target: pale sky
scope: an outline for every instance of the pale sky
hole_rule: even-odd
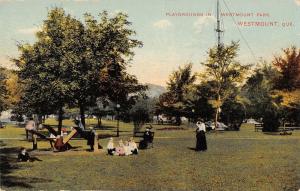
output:
[[[121,11],[128,13],[133,28],[137,33],[136,38],[144,43],[143,48],[135,49],[135,56],[128,71],[132,74],[136,75],[140,82],[157,84],[165,86],[170,73],[186,63],[193,62],[195,72],[201,70],[201,62],[206,61],[208,49],[216,44],[216,35],[214,31],[216,24],[216,0],[0,0],[0,65],[8,67],[13,67],[8,58],[18,56],[16,42],[26,42],[33,43],[35,39],[35,33],[47,15],[47,11],[54,7],[62,7],[68,13],[81,20],[84,13],[88,12],[96,16],[105,9],[111,14]],[[225,32],[222,41],[227,43],[233,40],[240,40],[240,48],[238,60],[246,64],[255,62],[255,56],[257,60],[261,57],[270,61],[273,56],[281,53],[281,49],[294,45],[300,48],[300,0],[220,0],[221,12],[228,13],[225,2],[231,12],[239,15],[232,16],[236,23],[245,22],[246,26],[239,26],[239,30],[231,16],[222,17],[223,24]],[[254,57],[240,34],[240,30],[254,54]],[[252,20],[268,26],[253,26]]]

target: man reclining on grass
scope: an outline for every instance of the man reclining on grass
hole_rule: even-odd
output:
[[[39,161],[43,161],[35,157],[30,157],[28,152],[27,151],[24,147],[21,147],[21,149],[18,155],[18,162],[32,162],[36,160]]]

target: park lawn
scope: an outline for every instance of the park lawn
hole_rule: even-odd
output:
[[[72,146],[78,147],[78,151],[68,151],[63,153],[43,152],[50,148],[47,142],[42,141],[38,144],[40,151],[30,153],[43,161],[20,163],[15,162],[17,148],[21,146],[28,148],[32,147],[31,143],[23,140],[15,139],[3,139],[24,137],[24,129],[12,126],[0,130],[1,146],[1,189],[8,190],[24,190],[28,189],[39,190],[56,190],[60,189],[73,190],[91,189],[104,190],[260,190],[298,190],[300,186],[300,132],[295,130],[291,136],[267,135],[260,132],[254,132],[254,126],[244,125],[239,132],[229,132],[207,133],[208,151],[199,153],[194,151],[195,141],[194,129],[188,128],[181,130],[157,130],[167,126],[154,126],[155,135],[154,148],[140,151],[139,155],[122,157],[106,155],[105,151],[94,153],[86,151],[87,147],[85,140],[71,140]],[[128,139],[132,134],[132,124],[120,123],[121,139]],[[108,134],[115,135],[115,121],[103,121],[104,127],[112,127],[96,131],[100,134]],[[100,143],[105,146],[107,139],[100,139]],[[71,123],[67,121],[63,123]]]

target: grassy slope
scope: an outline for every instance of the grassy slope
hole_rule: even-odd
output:
[[[208,151],[203,153],[198,153],[191,149],[195,144],[195,135],[192,129],[176,131],[162,131],[156,130],[154,149],[142,150],[138,156],[114,157],[108,156],[103,152],[97,154],[84,151],[49,154],[37,153],[37,157],[42,160],[41,162],[25,163],[16,163],[12,160],[15,155],[15,147],[24,146],[31,149],[31,143],[19,140],[2,140],[1,153],[2,157],[1,166],[1,188],[6,190],[25,189],[69,189],[73,190],[88,189],[127,190],[295,190],[300,188],[300,132],[294,132],[292,136],[266,135],[260,132],[254,132],[252,127],[245,125],[240,132],[207,133]],[[0,130],[0,138],[15,137],[24,137],[24,129],[8,127]],[[130,137],[132,125],[121,123],[121,138],[126,139]],[[99,134],[115,134],[114,129],[109,128],[117,123],[112,121],[104,121],[107,130],[98,131]],[[86,149],[86,140],[72,140],[70,144]],[[49,148],[49,144],[45,142],[39,142],[39,149]],[[106,145],[108,139],[100,139],[101,144]],[[72,125],[70,121],[65,121],[65,125]],[[46,121],[51,125],[55,121]],[[89,123],[95,123],[91,119]]]

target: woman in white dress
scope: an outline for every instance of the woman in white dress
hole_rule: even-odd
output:
[[[137,145],[132,137],[131,139],[130,137],[129,143],[129,147],[132,154],[138,154],[138,149]]]
[[[113,139],[112,136],[109,140],[108,144],[107,145],[107,150],[109,155],[114,155],[114,154],[116,150],[114,147]]]

